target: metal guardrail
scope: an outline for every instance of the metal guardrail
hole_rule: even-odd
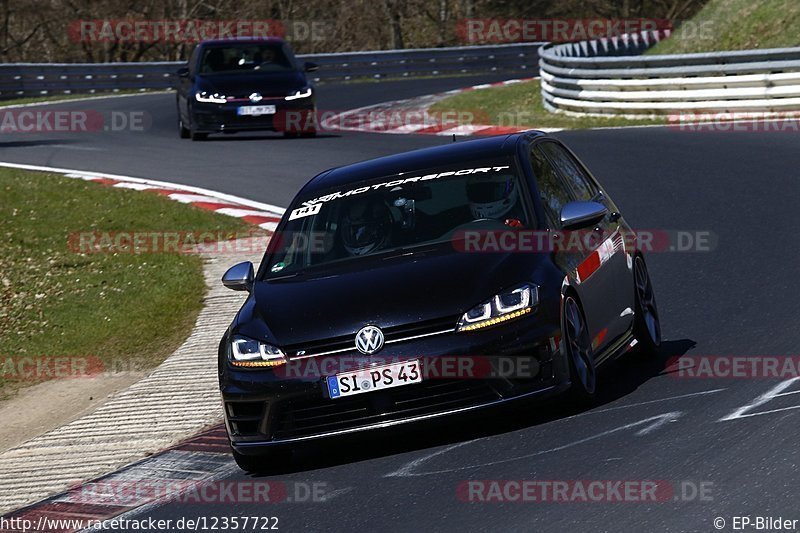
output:
[[[298,60],[316,62],[321,67],[314,75],[315,82],[367,78],[379,79],[495,72],[537,72],[539,60],[538,50],[545,43],[523,43],[506,45],[419,49],[300,55]],[[48,95],[152,89],[170,89],[176,87],[176,70],[186,63],[180,62],[105,63],[49,64],[23,63],[0,65],[0,99]]]
[[[671,55],[640,55],[646,50],[669,35],[668,31],[626,35],[616,38],[546,46],[540,50],[540,70],[544,103],[549,110],[577,115],[615,115],[648,116],[678,113],[727,113],[776,112],[800,110],[800,48],[791,48]]]

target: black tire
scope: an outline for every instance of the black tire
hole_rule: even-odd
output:
[[[179,116],[178,123],[179,131],[179,135],[181,139],[185,139],[190,138],[191,134],[190,130],[184,126],[182,119]]]
[[[564,302],[562,324],[562,341],[569,363],[572,386],[569,393],[575,401],[582,403],[590,402],[595,398],[597,387],[597,374],[594,357],[594,352],[583,312],[579,303],[573,295],[566,295]]]
[[[647,354],[658,354],[661,341],[661,330],[655,295],[643,256],[636,256],[633,261],[635,300],[634,335],[638,342],[640,351]]]
[[[239,468],[245,472],[257,474],[262,473],[269,473],[286,469],[291,465],[291,454],[290,450],[281,448],[261,453],[257,455],[244,455],[232,449],[232,453],[234,460]]]

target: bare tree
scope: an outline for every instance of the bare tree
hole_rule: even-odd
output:
[[[299,53],[439,46],[461,44],[463,40],[458,31],[459,23],[470,18],[655,18],[667,19],[689,18],[703,6],[707,0],[315,0],[262,0],[244,3],[239,0],[0,0],[0,60],[7,62],[29,61],[41,62],[181,60],[186,58],[195,44],[191,42],[143,41],[86,37],[75,31],[81,21],[158,20],[265,20],[280,21],[285,25],[287,36]]]

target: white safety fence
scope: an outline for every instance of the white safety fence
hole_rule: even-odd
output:
[[[616,38],[557,45],[547,45],[540,50],[540,69],[542,92],[546,108],[552,111],[578,115],[613,115],[648,116],[684,113],[780,113],[800,110],[800,48],[792,48],[676,55],[640,55],[646,50],[669,35],[668,31],[627,35]]]

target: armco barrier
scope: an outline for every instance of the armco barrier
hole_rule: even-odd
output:
[[[800,48],[772,49],[675,55],[641,55],[645,50],[670,34],[666,31],[627,35],[617,38],[544,46],[540,51],[540,70],[543,99],[546,107],[552,111],[578,115],[618,115],[647,116],[677,113],[720,113],[779,112],[800,110]]]
[[[534,76],[538,70],[539,57],[538,52],[543,43],[525,43],[491,46],[478,46],[301,55],[297,59],[317,63],[321,68],[313,74],[316,81],[343,80],[362,78],[378,79],[438,75],[479,74],[490,72],[505,72],[512,73],[531,72]],[[185,64],[180,62],[43,64],[30,63],[0,64],[0,99],[48,95],[129,90],[174,88],[176,84],[176,70]]]

